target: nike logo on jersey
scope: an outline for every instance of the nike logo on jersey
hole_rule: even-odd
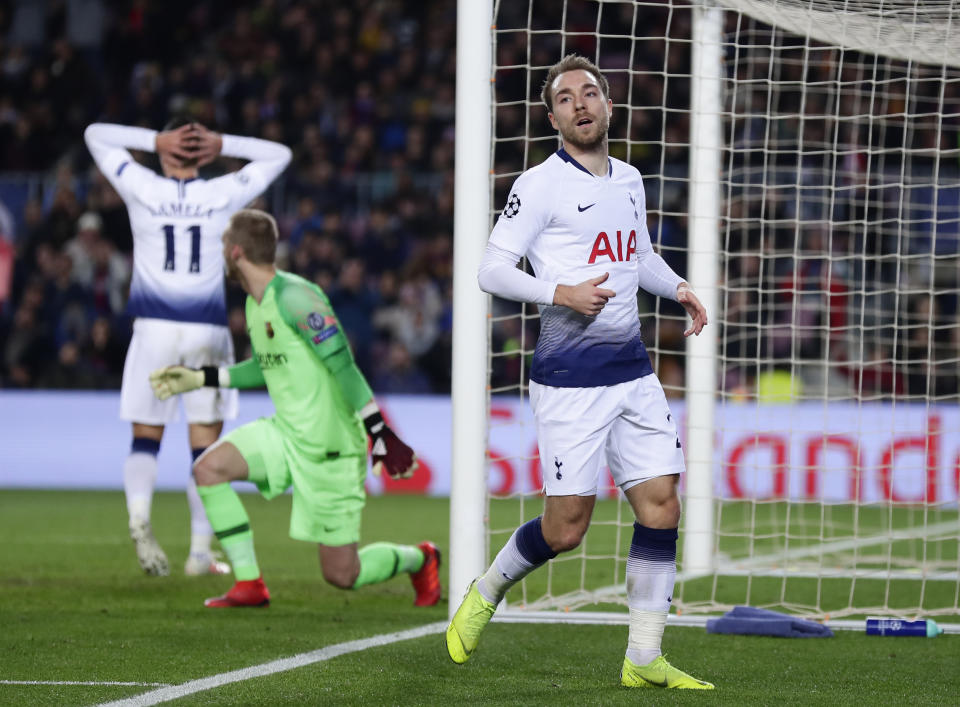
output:
[[[583,207],[578,204],[578,210],[579,212],[583,212],[587,210],[596,204],[596,202],[593,203]]]

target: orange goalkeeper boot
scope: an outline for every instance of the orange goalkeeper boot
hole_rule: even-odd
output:
[[[261,577],[255,580],[237,581],[233,587],[224,595],[206,599],[204,603],[206,607],[216,608],[229,607],[268,607],[270,602],[270,594]]]
[[[441,595],[441,586],[439,576],[439,568],[441,560],[441,554],[438,548],[432,542],[426,541],[419,544],[418,548],[424,553],[424,562],[420,570],[410,575],[411,581],[416,592],[414,606],[432,606],[439,602]]]

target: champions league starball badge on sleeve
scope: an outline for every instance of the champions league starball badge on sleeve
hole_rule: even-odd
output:
[[[506,205],[503,210],[503,215],[507,218],[511,218],[519,212],[521,204],[520,198],[516,193],[512,193]]]

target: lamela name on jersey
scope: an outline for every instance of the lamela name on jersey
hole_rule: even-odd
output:
[[[208,204],[184,202],[165,202],[154,205],[148,203],[143,204],[152,217],[185,217],[201,219],[208,219],[213,218],[216,214],[218,209],[212,207]]]

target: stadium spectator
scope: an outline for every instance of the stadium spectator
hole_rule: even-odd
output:
[[[379,303],[379,298],[368,280],[364,261],[360,258],[351,258],[344,261],[341,267],[338,279],[329,290],[330,301],[335,310],[354,351],[355,358],[362,370],[369,370],[371,349],[375,336],[375,331],[372,322],[373,314]]]
[[[64,245],[64,251],[72,260],[72,278],[86,287],[92,286],[94,267],[94,249],[101,236],[102,220],[96,212],[86,212],[78,219],[76,235]]]
[[[424,372],[416,367],[409,351],[401,341],[392,341],[388,346],[386,352],[373,368],[372,385],[378,392],[387,393],[427,393],[431,392],[430,380]]]

